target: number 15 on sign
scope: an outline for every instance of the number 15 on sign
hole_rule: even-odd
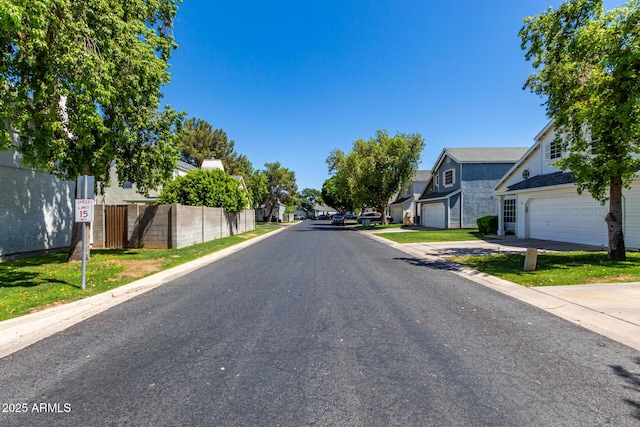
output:
[[[80,223],[88,223],[92,222],[93,218],[93,199],[75,199],[75,222]]]

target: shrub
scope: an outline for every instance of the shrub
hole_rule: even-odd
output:
[[[157,200],[157,204],[171,204],[176,203],[189,206],[221,207],[230,212],[238,212],[246,208],[248,202],[243,191],[240,187],[239,182],[222,170],[199,170],[190,171],[187,175],[178,177],[165,185]]]
[[[498,224],[498,216],[486,216],[477,219],[477,224],[480,232],[484,234],[492,234],[497,232]]]

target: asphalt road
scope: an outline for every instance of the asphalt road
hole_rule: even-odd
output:
[[[640,425],[640,353],[554,316],[415,259],[349,229],[322,222],[306,222],[85,321],[0,361],[0,426],[70,425],[231,426],[489,426],[533,426]]]

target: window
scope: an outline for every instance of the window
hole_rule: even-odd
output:
[[[444,172],[444,183],[445,187],[452,186],[454,183],[454,171],[453,169],[449,169]]]
[[[561,149],[560,145],[557,142],[553,141],[552,142],[546,145],[545,148],[545,159],[550,160],[552,160],[557,159],[562,157]]]
[[[530,171],[529,169],[525,169],[522,173],[522,178],[525,180],[529,178],[530,176]]]
[[[503,202],[503,219],[505,223],[516,223],[516,199],[505,199]]]

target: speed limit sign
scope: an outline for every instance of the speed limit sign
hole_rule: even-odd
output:
[[[88,223],[92,222],[93,218],[93,199],[75,199],[75,223]]]

